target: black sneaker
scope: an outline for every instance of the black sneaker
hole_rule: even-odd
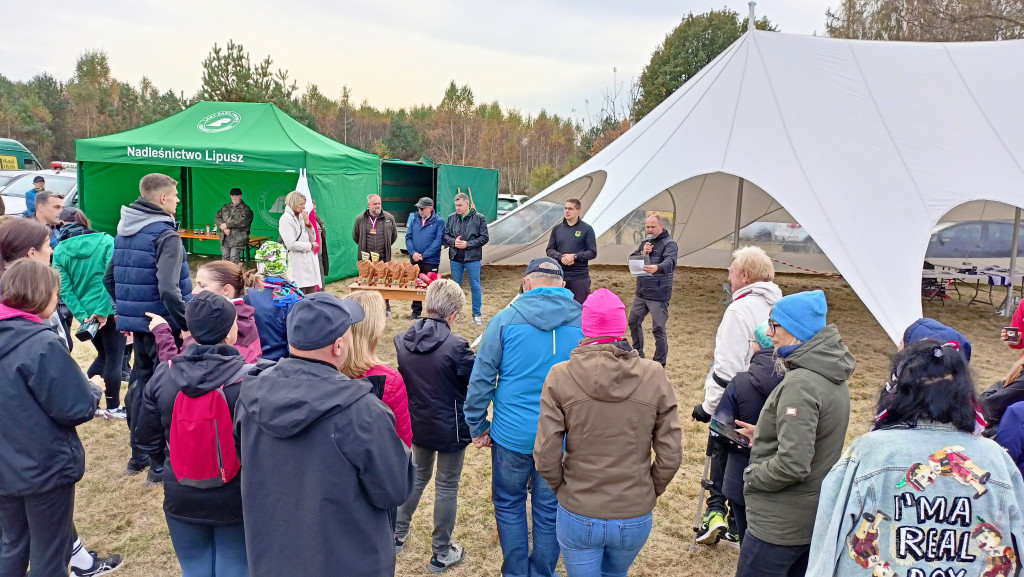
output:
[[[162,474],[164,469],[162,465],[158,466],[151,467],[147,474],[146,486],[162,485]]]
[[[456,543],[451,543],[448,553],[441,555],[433,555],[427,567],[430,572],[437,573],[441,573],[454,566],[460,563],[464,558],[465,551],[463,545]]]
[[[398,537],[394,537],[394,549],[396,554],[401,552],[404,547],[405,539],[399,539]]]
[[[87,569],[80,569],[72,566],[70,572],[71,577],[96,577],[111,573],[117,570],[121,566],[123,559],[121,555],[115,554],[101,558],[94,552],[89,552],[93,559],[93,566]]]
[[[737,533],[727,530],[721,534],[720,542],[732,545],[739,547],[740,543],[740,539]]]
[[[144,471],[150,464],[148,456],[145,456],[142,460],[130,459],[123,473],[125,476],[134,476]]]

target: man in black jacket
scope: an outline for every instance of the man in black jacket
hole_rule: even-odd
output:
[[[449,254],[451,270],[451,278],[461,285],[464,273],[468,275],[472,298],[473,323],[482,325],[482,291],[480,282],[482,253],[482,248],[489,240],[486,219],[472,208],[468,195],[460,193],[455,196],[456,211],[447,218],[443,239],[444,245],[449,247]]]
[[[413,432],[412,451],[417,470],[415,485],[410,499],[399,508],[395,533],[395,551],[401,551],[408,534],[412,516],[433,473],[435,458],[437,463],[434,509],[433,553],[427,569],[439,573],[463,560],[464,549],[461,544],[451,542],[451,535],[456,521],[458,492],[466,447],[471,440],[463,409],[475,357],[466,339],[451,332],[450,325],[454,323],[465,303],[465,294],[458,284],[448,279],[440,279],[430,284],[426,294],[426,316],[394,339],[398,357],[398,367],[406,386]]]
[[[644,358],[643,320],[649,312],[652,317],[652,332],[655,339],[655,351],[653,360],[665,366],[667,360],[668,346],[666,328],[668,316],[668,307],[671,296],[678,251],[677,244],[665,229],[659,216],[652,215],[645,218],[646,239],[631,256],[644,258],[646,263],[643,269],[647,276],[638,276],[635,297],[629,314],[628,321],[634,349]]]
[[[389,510],[405,502],[413,488],[415,469],[408,449],[395,432],[393,413],[373,394],[368,380],[350,380],[337,370],[348,356],[352,340],[349,326],[364,319],[364,311],[357,302],[324,292],[311,294],[295,305],[286,321],[290,356],[262,373],[244,380],[236,408],[236,431],[244,470],[241,485],[246,543],[251,577],[265,577],[286,575],[376,577],[395,574],[395,555]]]
[[[564,208],[564,220],[552,229],[547,247],[547,256],[560,262],[562,266],[565,288],[572,292],[575,300],[582,305],[590,292],[591,280],[589,276],[588,261],[593,260],[597,254],[596,238],[592,227],[580,219],[581,201],[574,198],[566,201]]]

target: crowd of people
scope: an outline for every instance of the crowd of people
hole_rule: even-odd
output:
[[[581,221],[579,200],[565,202],[565,219],[552,230],[546,254],[525,266],[519,296],[487,322],[477,351],[454,328],[467,303],[461,280],[469,276],[471,319],[482,324],[480,266],[488,228],[465,194],[455,198],[455,213],[442,222],[429,198],[418,200],[405,237],[410,259],[425,272],[436,272],[445,245],[456,275],[431,281],[408,329],[382,344],[391,306],[375,291],[355,291],[341,298],[327,291],[314,249],[322,249],[322,230],[298,191],[287,195],[280,240],[257,251],[258,273],[240,267],[234,243],[222,242],[226,259],[204,263],[192,275],[176,230],[177,182],[153,173],[141,179],[139,199],[123,208],[115,237],[93,231],[81,211],[60,208],[45,190],[37,192],[32,216],[0,221],[0,411],[15,418],[0,419],[0,577],[34,575],[100,576],[121,567],[122,558],[88,551],[74,525],[75,484],[84,476],[85,452],[75,428],[95,417],[127,417],[131,455],[125,473],[162,487],[164,517],[183,576],[393,575],[423,493],[435,481],[429,572],[442,573],[463,561],[471,548],[455,539],[463,468],[469,445],[490,452],[493,512],[506,576],[553,576],[560,557],[569,576],[625,576],[652,532],[656,505],[682,464],[682,435],[675,388],[667,376],[667,322],[677,250],[661,219],[652,215],[634,256],[645,260],[631,308],[606,287],[593,290],[587,263],[598,254],[593,229]],[[971,344],[961,333],[930,318],[908,326],[879,395],[871,431],[843,449],[851,415],[849,382],[857,364],[829,316],[826,295],[819,290],[782,295],[769,257],[758,247],[736,250],[728,273],[732,296],[718,329],[702,402],[692,408],[691,419],[709,423],[707,500],[695,540],[708,546],[732,540],[741,546],[736,576],[848,575],[853,576],[1012,575],[1019,567],[1016,545],[1024,536],[1024,357],[1013,365],[1005,380],[978,394],[970,370]],[[390,261],[396,223],[374,194],[352,229],[359,250]],[[217,221],[227,237],[248,235],[238,194]],[[97,361],[83,371],[70,355],[73,337],[94,343]],[[130,337],[134,356],[124,408],[120,398],[124,350]],[[651,361],[644,356],[642,322],[651,313],[656,348]],[[58,311],[62,303],[81,327],[74,333]],[[381,360],[393,345],[397,367]]]

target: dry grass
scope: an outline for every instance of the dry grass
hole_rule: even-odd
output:
[[[630,572],[638,576],[728,576],[734,573],[737,550],[728,546],[702,547],[694,554],[689,553],[696,496],[704,459],[706,427],[689,421],[690,408],[702,399],[702,384],[711,359],[715,332],[724,308],[721,286],[724,270],[678,269],[668,329],[670,342],[668,373],[678,395],[683,434],[684,464],[657,506],[651,537]],[[78,484],[76,522],[88,548],[125,554],[127,562],[119,574],[125,577],[162,577],[180,574],[162,514],[162,490],[145,488],[142,477],[127,478],[120,475],[129,455],[124,421],[97,421],[79,427],[88,458],[85,478]],[[859,364],[850,383],[853,413],[848,441],[867,431],[880,384],[885,380],[889,356],[895,348],[844,280],[805,275],[781,275],[777,280],[785,294],[822,287],[828,297],[830,321],[836,323]],[[490,477],[489,453],[469,448],[464,470],[455,538],[466,546],[467,558],[451,575],[499,575],[501,556],[489,497]],[[925,305],[925,314],[958,328],[973,341],[973,365],[981,387],[1001,378],[1016,356],[998,341],[999,329],[1007,321],[981,306],[966,307],[966,301]],[[405,550],[398,558],[398,575],[426,575],[430,552],[432,485],[424,494]],[[484,316],[488,320],[516,294],[520,268],[488,267],[484,275]],[[592,271],[594,288],[605,287],[617,293],[628,305],[633,296],[633,282],[620,267],[601,267]],[[384,344],[409,326],[407,303],[393,303],[395,317],[389,321]],[[481,331],[467,316],[456,325],[456,331],[472,341]],[[75,348],[75,357],[84,365],[94,352],[88,344]],[[390,346],[384,346],[380,356],[393,363],[396,356]],[[329,289],[342,294],[348,282],[338,282]],[[648,337],[648,353],[652,353],[653,341]]]

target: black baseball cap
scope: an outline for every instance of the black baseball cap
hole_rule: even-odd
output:
[[[418,208],[434,207],[434,203],[431,198],[427,197],[421,197],[414,206]]]
[[[239,188],[232,188],[230,191],[230,195],[233,196],[240,196],[243,194],[241,189]]]
[[[287,318],[287,332],[289,345],[301,351],[313,351],[326,347],[345,334],[352,325],[363,320],[365,316],[363,308],[357,301],[350,299],[341,299],[331,293],[318,292],[306,296],[293,307]]]
[[[45,182],[45,178],[41,175],[34,176],[33,183],[38,182]]]
[[[559,263],[555,260],[549,257],[537,257],[530,261],[524,274],[524,277],[535,272],[560,276],[563,276],[563,271]]]

